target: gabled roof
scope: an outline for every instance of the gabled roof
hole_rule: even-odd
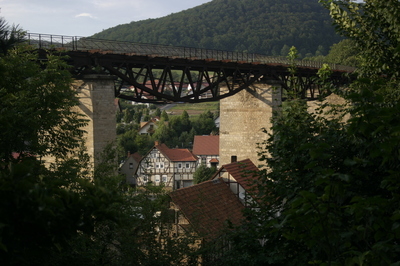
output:
[[[239,225],[244,219],[243,212],[244,206],[223,181],[220,177],[219,179],[207,181],[193,186],[176,190],[170,193],[172,201],[180,210],[199,235],[209,240],[215,239],[222,234],[228,223],[228,221],[234,225]]]
[[[196,155],[219,155],[219,136],[211,135],[208,135],[204,136],[194,136],[193,153]]]
[[[246,159],[241,161],[235,162],[228,164],[223,165],[213,177],[212,179],[216,179],[214,178],[219,177],[225,172],[228,172],[245,190],[249,192],[252,189],[254,189],[254,183],[255,179],[254,174],[260,170],[253,164],[253,163],[250,159]]]
[[[163,144],[156,144],[154,147],[156,148],[165,156],[171,161],[176,162],[195,162],[199,159],[194,155],[187,149],[172,149],[168,148],[165,144],[161,143]]]
[[[132,158],[137,162],[141,162],[139,161],[143,158],[142,157],[138,152],[133,153],[135,154],[131,154],[128,156]]]

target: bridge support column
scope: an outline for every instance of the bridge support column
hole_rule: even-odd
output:
[[[114,142],[116,139],[116,110],[113,78],[107,75],[92,74],[84,76],[83,80],[75,82],[79,84],[79,98],[80,104],[79,108],[89,121],[87,126],[83,129],[87,132],[85,138],[88,153],[91,157],[91,161],[95,168],[98,163],[100,154],[102,153],[108,144]]]
[[[281,104],[281,87],[279,82],[275,81],[262,81],[230,97],[220,100],[220,166],[227,164],[234,160],[241,161],[239,160],[250,159],[255,165],[259,165],[257,144],[262,142],[269,137],[263,132],[263,128],[270,130],[271,126],[271,119],[274,111],[279,111]]]

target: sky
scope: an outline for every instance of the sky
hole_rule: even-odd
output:
[[[9,25],[19,25],[22,29],[31,33],[36,33],[87,37],[106,29],[122,24],[143,20],[150,18],[157,18],[182,11],[212,1],[210,0],[0,0],[0,17],[3,17]]]

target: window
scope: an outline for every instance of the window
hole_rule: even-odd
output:
[[[162,182],[165,182],[163,183],[167,182],[167,175],[162,175]]]
[[[164,167],[164,163],[161,162],[160,165],[160,169],[163,169]]]
[[[190,164],[188,163],[186,163],[185,166],[187,169],[190,168]]]
[[[143,176],[144,183],[145,182],[149,181],[148,180],[148,177],[147,176]]]
[[[129,169],[133,169],[133,163],[129,163]]]
[[[160,175],[155,175],[155,182],[160,182]]]
[[[182,164],[180,163],[178,163],[178,169],[181,169],[182,168]]]
[[[202,164],[206,165],[207,161],[206,163],[206,157],[202,157],[201,160],[201,164]]]

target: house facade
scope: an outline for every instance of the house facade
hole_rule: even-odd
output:
[[[157,128],[157,122],[160,120],[159,117],[155,117],[150,120],[151,121],[142,122],[140,123],[140,127],[138,131],[139,135],[152,135],[155,131]]]
[[[156,185],[160,185],[163,184],[167,189],[174,190],[193,185],[193,175],[197,167],[198,162],[198,158],[187,149],[171,149],[166,146],[167,145],[156,142],[151,150],[144,156],[140,162],[135,176],[139,186],[148,184],[150,182]]]
[[[257,174],[259,170],[249,158],[244,160],[230,163],[222,166],[213,177],[212,180],[222,179],[224,183],[226,183],[234,195],[241,201],[243,205],[247,207],[251,206],[254,199],[253,195],[257,195],[257,189],[255,181],[257,180]]]
[[[126,176],[126,183],[129,185],[135,186],[136,184],[136,178],[134,178],[134,175],[137,170],[140,161],[142,157],[139,153],[136,153],[132,154],[128,153],[128,155],[125,161],[121,163],[120,167],[119,168],[119,173],[122,174]]]
[[[214,167],[218,169],[219,167],[219,136],[217,135],[206,135],[202,136],[195,136],[194,138],[193,149],[193,154],[197,156],[198,158],[198,165],[203,164],[207,166],[208,167]]]

